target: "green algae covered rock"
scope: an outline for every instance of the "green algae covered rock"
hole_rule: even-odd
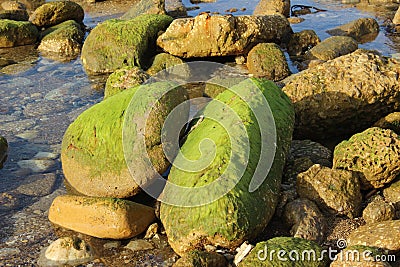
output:
[[[277,237],[267,241],[258,243],[252,250],[249,255],[245,257],[238,267],[325,267],[327,264],[326,254],[322,253],[323,249],[317,244],[315,242],[299,238],[285,237]],[[282,259],[277,258],[279,251]]]
[[[188,191],[176,191],[167,185],[163,193],[166,197],[166,202],[171,204],[162,203],[160,209],[160,218],[165,228],[169,243],[174,250],[181,255],[196,248],[200,248],[208,244],[233,249],[245,241],[256,237],[267,225],[275,210],[286,155],[289,149],[294,121],[294,111],[291,103],[287,97],[273,82],[262,79],[247,79],[220,94],[204,108],[204,118],[197,122],[196,126],[189,134],[181,149],[182,155],[190,160],[182,162],[179,157],[175,160],[168,179],[173,184],[192,189]],[[270,129],[276,130],[276,149],[275,157],[270,157],[272,166],[268,169],[268,163],[261,160],[261,144],[266,151],[264,140],[259,132],[265,133],[267,127],[267,137],[272,137]],[[257,167],[260,163],[260,168],[267,171],[262,175],[263,180],[257,189],[251,188]],[[237,125],[238,121],[243,122],[244,132],[225,128],[221,125]],[[272,115],[267,117],[268,109],[262,95],[264,95],[272,111]],[[214,144],[213,149],[202,143],[211,140]],[[254,85],[261,91],[256,94],[251,89]],[[246,149],[249,149],[249,160],[245,163]],[[238,116],[238,120],[229,121],[234,116],[229,110]],[[233,145],[235,140],[239,140],[238,148]],[[202,158],[207,161],[208,166],[203,166]],[[245,97],[240,99],[232,90]],[[263,114],[256,121],[255,114]],[[193,166],[201,165],[198,169],[193,170]],[[218,103],[226,104],[224,109]],[[274,119],[275,127],[271,124]]]
[[[7,158],[8,145],[7,141],[4,137],[0,136],[0,168],[4,167],[3,166],[3,164]]]
[[[154,57],[152,64],[148,70],[147,69],[147,73],[153,76],[159,72],[169,68],[177,65],[184,64],[184,61],[178,57],[176,57],[167,53],[160,53]],[[191,72],[188,68],[187,72]]]
[[[29,22],[21,21],[15,21],[6,19],[2,19],[0,22],[0,48],[12,47],[31,44],[35,43],[38,37],[38,29],[34,25]]]
[[[135,181],[143,176],[146,170],[138,168],[135,173],[138,177],[132,177],[125,159],[123,145],[123,127],[127,127],[124,121],[129,103],[135,94],[138,88],[144,88],[147,93],[140,98],[142,105],[129,110],[138,116],[142,116],[146,124],[144,136],[147,152],[154,169],[161,174],[167,170],[169,163],[165,156],[161,144],[161,127],[170,111],[179,104],[186,100],[186,92],[179,87],[164,96],[150,113],[148,117],[144,117],[145,110],[154,98],[152,94],[171,87],[171,82],[160,82],[140,87],[135,87],[124,91],[99,103],[82,113],[68,128],[63,139],[61,157],[65,179],[73,189],[82,194],[90,196],[123,198],[135,195],[139,191],[139,187]],[[137,135],[135,125],[130,125],[130,133],[133,141]],[[139,153],[134,150],[130,153]]]
[[[193,250],[186,254],[176,262],[173,266],[174,267],[224,267],[228,265],[228,264],[224,256],[220,254],[213,252],[209,252],[197,250]]]
[[[84,15],[84,11],[82,7],[78,4],[72,1],[56,1],[52,2],[46,3],[37,8],[31,16],[29,20],[35,25],[39,27],[46,27],[53,26],[68,20],[74,20],[79,23],[83,22]]]
[[[252,74],[256,77],[264,77],[271,80],[276,81],[282,80],[287,77],[291,74],[289,67],[284,54],[277,44],[273,43],[262,43],[255,46],[249,53],[247,59],[247,66],[249,70],[250,74]]]
[[[353,135],[349,140],[342,142],[335,147],[333,164],[334,168],[349,170],[361,173],[360,174],[361,189],[379,188],[395,179],[400,173],[400,138],[396,133],[391,130],[387,130],[375,127],[365,130],[364,132]]]
[[[104,99],[114,95],[126,89],[134,87],[143,83],[151,76],[139,68],[134,66],[127,66],[113,72],[108,78],[106,84],[104,95]]]
[[[143,69],[147,62],[154,54],[156,46],[156,39],[159,32],[166,29],[173,19],[166,15],[143,15],[130,20],[122,20],[114,19],[103,22],[93,29],[87,38],[83,46],[82,53],[82,61],[86,71],[93,73],[110,73],[125,66],[137,66]]]
[[[42,33],[43,37],[39,46],[38,49],[43,52],[51,53],[55,53],[61,56],[70,57],[76,56],[80,53],[83,40],[84,34],[79,24],[73,20],[69,20],[58,25],[51,27],[47,29]]]

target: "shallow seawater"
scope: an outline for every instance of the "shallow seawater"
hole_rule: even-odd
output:
[[[4,167],[0,172],[0,214],[6,214],[11,217],[15,213],[58,188],[62,187],[62,174],[59,156],[63,134],[70,123],[82,112],[102,99],[103,77],[89,77],[84,71],[79,58],[66,62],[62,62],[42,57],[33,46],[27,46],[10,49],[0,49],[0,57],[11,60],[15,63],[0,70],[0,134],[6,137],[9,142],[9,157]],[[383,24],[386,19],[394,15],[394,6],[384,9],[377,10],[369,6],[354,6],[344,5],[337,1],[326,1],[294,0],[291,4],[311,5],[328,11],[301,16],[306,20],[291,27],[296,32],[306,29],[314,29],[322,40],[330,36],[324,31],[361,17],[375,17],[381,26],[381,32],[374,41],[359,46],[363,48],[378,50],[385,55],[400,53],[400,37],[386,32]],[[190,16],[194,16],[201,12],[218,12],[222,14],[228,14],[227,10],[233,8],[239,9],[234,15],[252,14],[258,0],[241,1],[219,0],[215,3],[192,4],[187,0],[182,1],[188,7],[200,7],[188,12]],[[85,4],[86,17],[85,24],[90,27],[94,27],[97,23],[118,15],[124,12],[130,1],[125,1],[123,6],[113,5],[113,1],[105,0],[104,11],[92,8],[89,4]],[[0,228],[0,241],[6,240],[8,234],[3,233]],[[49,179],[46,174],[53,174],[54,178],[44,185],[44,179]],[[31,194],[22,186],[27,184],[32,187]]]

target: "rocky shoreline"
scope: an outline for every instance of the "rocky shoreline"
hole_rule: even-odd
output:
[[[59,1],[46,3],[2,2],[0,25],[0,48],[34,45],[43,56],[66,62],[81,55],[83,67],[88,74],[108,76],[103,100],[89,108],[83,106],[64,123],[68,126],[62,140],[54,140],[53,152],[41,151],[29,159],[18,160],[17,166],[31,174],[29,184],[1,194],[0,221],[1,230],[0,261],[6,266],[202,266],[286,266],[280,256],[260,257],[265,248],[299,252],[313,250],[319,260],[297,260],[294,266],[399,266],[400,241],[400,139],[399,135],[400,85],[400,61],[357,47],[374,39],[382,29],[374,18],[361,18],[327,31],[332,36],[322,41],[312,29],[294,33],[289,1],[260,0],[253,15],[220,14],[202,13],[194,17],[187,17],[188,10],[181,3],[155,0],[141,0],[118,19],[108,19],[91,29],[83,24],[85,12],[82,6],[99,4]],[[322,252],[334,248],[343,255],[348,251],[369,252],[368,256],[357,263],[344,257],[334,259]],[[7,157],[14,144],[0,136],[0,168],[9,164]],[[172,140],[164,143],[168,134],[173,135],[183,156],[166,154],[162,145],[173,146]],[[213,98],[193,114],[187,100],[203,96]],[[236,61],[236,69],[195,63],[198,58],[204,61]],[[385,29],[398,32],[400,8]],[[23,109],[33,117],[42,115],[34,106]],[[14,61],[0,58],[2,70],[14,65]],[[292,75],[287,56],[295,63],[300,72]],[[34,203],[26,207],[22,196],[30,196]],[[312,12],[313,7],[302,6],[300,14]],[[171,121],[167,116],[179,106],[179,112]],[[152,191],[154,181],[162,181],[162,187]],[[322,145],[330,140],[339,140],[328,148]],[[203,140],[212,140],[215,146],[204,146]],[[10,216],[12,207],[24,207]],[[58,166],[59,153],[63,172]],[[46,95],[47,100],[60,96]],[[161,130],[169,123],[167,133]],[[158,196],[161,203],[150,196]]]

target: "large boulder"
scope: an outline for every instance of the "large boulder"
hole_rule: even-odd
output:
[[[158,45],[170,54],[186,58],[197,57],[219,56],[240,55],[247,54],[256,44],[264,42],[280,42],[291,34],[292,30],[287,19],[280,15],[260,16],[244,16],[218,15],[201,14],[194,18],[177,19],[173,21],[164,34],[159,37],[157,41]]]
[[[239,263],[238,267],[268,267],[272,266],[293,267],[325,267],[327,263],[327,255],[325,255],[322,247],[315,243],[315,242],[299,238],[285,237],[276,237],[264,242],[258,243],[244,259]]]
[[[299,174],[297,178],[297,191],[300,197],[307,198],[313,201],[323,210],[334,214],[345,215],[351,218],[357,217],[361,210],[361,206],[362,196],[360,190],[360,185],[357,174],[349,171],[332,169],[316,164],[305,172]]]
[[[160,212],[160,219],[164,226],[170,245],[177,253],[181,255],[188,251],[203,247],[208,244],[232,249],[237,247],[245,241],[256,237],[266,226],[274,213],[278,197],[285,157],[289,149],[294,116],[292,105],[286,95],[271,81],[260,79],[248,79],[223,92],[207,105],[202,113],[204,117],[189,134],[181,149],[183,156],[190,160],[175,160],[168,179],[173,184],[194,189],[183,192],[167,185],[163,193],[168,203],[180,202],[178,204],[171,204],[161,203]],[[267,140],[261,139],[260,131],[266,132],[267,137],[272,137],[270,128],[272,124],[265,125],[261,127],[257,124],[270,121],[274,119],[276,128],[276,153],[268,173],[261,177],[253,178],[261,154],[261,146]],[[269,104],[272,113],[271,117],[266,118],[258,117],[258,122],[255,117],[254,111],[258,112],[258,116],[267,116],[266,106],[261,103],[264,97]],[[212,140],[216,150],[205,147],[199,151],[200,143],[207,139]],[[236,131],[224,128],[221,124],[226,125],[237,125],[242,123],[245,129]],[[204,168],[193,170],[193,165],[204,165],[201,159],[205,159],[209,165]],[[231,144],[231,138],[240,142],[235,148]],[[245,162],[246,149],[249,149],[249,161]],[[257,179],[259,187],[255,190],[253,179]],[[230,108],[223,108],[217,103],[223,103]],[[253,89],[255,85],[261,92],[255,93]],[[243,98],[237,96],[232,90],[238,92]],[[234,118],[231,112],[239,116]],[[193,160],[201,161],[193,164]],[[261,181],[257,178],[266,179]]]
[[[253,13],[253,15],[266,15],[281,14],[286,17],[290,17],[290,8],[291,4],[290,0],[260,0],[255,9]]]
[[[363,211],[363,216],[362,216],[366,223],[372,223],[390,220],[394,219],[395,215],[395,209],[393,204],[385,202],[382,196],[376,195]]]
[[[359,18],[359,19],[352,21],[349,23],[340,26],[334,29],[326,31],[331,35],[338,36],[349,36],[362,43],[368,41],[375,39],[379,32],[379,24],[375,19],[371,18]]]
[[[335,147],[333,163],[334,168],[354,171],[360,173],[360,181],[363,189],[378,188],[382,187],[396,178],[400,173],[400,137],[391,130],[387,130],[375,127],[365,130],[364,132],[353,135],[350,139],[342,142]]]
[[[26,45],[33,44],[37,41],[38,35],[38,29],[34,25],[29,22],[8,20],[9,19],[0,20],[0,48],[12,47]]]
[[[333,60],[304,71],[300,73],[287,83],[283,90],[291,99],[294,104],[296,112],[296,138],[313,138],[317,140],[348,134],[353,134],[367,128],[379,119],[391,112],[400,109],[400,74],[399,65],[393,64],[383,57],[373,52],[364,50],[358,50],[353,53]]]
[[[41,51],[47,53],[54,53],[61,56],[68,57],[74,57],[79,55],[84,37],[84,33],[81,29],[79,24],[73,20],[69,20],[58,25],[51,27],[44,31],[44,35],[38,48]]]
[[[56,1],[54,2],[50,2],[42,5],[34,11],[31,15],[29,19],[33,24],[39,27],[47,27],[59,24],[65,21],[70,20],[74,20],[79,23],[83,22],[84,15],[84,11],[82,7],[78,4],[74,2],[70,1]]]
[[[277,81],[282,80],[290,75],[289,67],[284,54],[277,44],[273,43],[262,43],[255,46],[249,53],[247,59],[247,65],[250,74],[252,74],[256,77],[263,77],[270,80]]]
[[[165,0],[140,0],[140,1],[136,3],[122,16],[120,18],[125,20],[129,20],[137,17],[144,14],[166,14],[165,7]]]
[[[306,53],[306,57],[310,59],[317,59],[326,61],[354,52],[358,47],[357,42],[353,38],[345,36],[334,36],[326,39],[312,48]]]
[[[86,71],[96,73],[109,73],[126,66],[137,66],[143,69],[153,55],[156,49],[155,44],[159,31],[165,30],[172,21],[172,18],[166,15],[143,15],[131,20],[120,20],[114,19],[105,21],[94,28],[86,39],[82,49],[82,61]]]
[[[125,118],[129,104],[139,87],[134,87],[106,99],[82,113],[68,128],[63,139],[61,157],[65,178],[72,188],[82,194],[90,196],[115,197],[128,197],[136,194],[140,189],[136,181],[144,176],[145,169],[136,169],[136,176],[132,177],[125,160],[122,137]],[[166,117],[174,107],[186,100],[186,90],[177,87],[162,98],[148,116],[146,122],[146,132],[144,136],[147,151],[154,169],[160,173],[164,173],[168,169],[169,163],[163,152],[163,148],[160,144],[162,126]],[[149,109],[148,104],[155,99],[152,94],[162,91],[171,87],[171,83],[154,83],[140,88],[148,90],[140,96],[134,97],[141,97],[143,106],[135,106],[130,109],[133,113],[145,116],[145,109]],[[131,137],[134,139],[137,134],[133,121]],[[141,153],[134,150],[132,153]],[[183,118],[186,122],[187,117]]]
[[[6,161],[7,157],[8,145],[7,141],[4,137],[0,136],[0,168],[4,167],[3,166],[3,163]]]
[[[101,238],[124,239],[133,237],[145,231],[150,224],[155,220],[155,212],[153,208],[126,200],[111,198],[101,198],[67,195],[56,197],[49,210],[49,220],[56,225],[95,237]]]

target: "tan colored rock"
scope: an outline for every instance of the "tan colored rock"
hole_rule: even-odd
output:
[[[246,16],[216,15],[202,14],[194,18],[177,19],[173,21],[166,31],[157,40],[158,45],[170,54],[186,58],[216,56],[241,55],[248,53],[252,47],[259,43],[266,42],[280,42],[292,32],[290,25],[286,18],[280,15],[260,16]]]
[[[163,0],[141,0],[137,2],[124,14],[124,15],[120,17],[120,19],[129,20],[144,14],[166,14],[165,7],[165,1]]]
[[[327,61],[344,55],[349,54],[357,50],[358,46],[357,42],[353,38],[345,36],[334,36],[326,39],[314,47],[306,53],[306,57],[310,59],[318,59]]]
[[[291,5],[290,0],[260,0],[260,1],[257,5],[253,13],[253,15],[266,15],[281,14],[285,16],[285,17],[289,17],[290,15],[290,7]]]
[[[9,1],[5,1],[1,3],[1,8],[3,8],[5,10],[26,10],[26,6],[22,3],[17,1],[13,1],[11,0]]]
[[[359,42],[363,43],[369,41],[371,41],[375,39],[379,32],[379,24],[375,19],[371,18],[359,18],[359,19],[352,21],[349,23],[340,26],[334,29],[326,31],[331,35],[338,36],[348,36],[353,38]]]
[[[335,147],[334,154],[333,167],[339,169],[343,169],[358,172],[360,176],[359,175],[362,189],[376,188],[380,188],[395,179],[400,173],[400,137],[391,130],[382,129],[377,127],[366,129],[364,132],[353,135],[350,139],[342,142]]]
[[[378,196],[374,197],[372,201],[366,207],[363,212],[363,218],[367,224],[385,221],[394,219],[395,215],[395,209],[393,205],[389,203],[386,203],[382,197],[378,195]]]
[[[392,253],[400,252],[400,220],[391,220],[393,221],[388,221],[370,224],[365,225],[360,227],[351,233],[347,241],[348,246],[362,245],[365,246],[380,248],[384,250],[387,250]]]
[[[335,59],[306,70],[300,73],[287,83],[283,90],[290,98],[294,104],[296,112],[295,137],[303,139],[311,138],[318,140],[356,133],[365,129],[387,114],[400,109],[400,66],[396,64],[391,64],[388,59],[370,51],[359,49],[353,53]]]
[[[399,25],[400,23],[400,7],[399,7],[392,21],[394,23],[392,24]]]
[[[382,261],[375,261],[379,256],[382,260],[382,255],[387,256],[377,249],[372,247],[360,246],[352,246],[354,247],[349,247],[343,250],[338,254],[336,255],[336,259],[331,263],[330,267],[392,267],[389,263]]]
[[[94,254],[91,248],[85,241],[80,239],[76,237],[64,237],[58,239],[51,244],[40,257],[38,262],[39,266],[75,266],[89,262],[94,259]]]
[[[56,25],[65,21],[70,20],[74,20],[79,23],[83,22],[84,15],[84,11],[82,7],[78,4],[72,1],[57,1],[53,2],[50,2],[42,5],[34,11],[31,15],[29,19],[33,24],[39,27],[46,27]]]
[[[397,133],[399,136],[400,132],[400,112],[395,112],[388,115],[376,122],[373,126],[375,127],[379,127],[385,129],[390,129]]]
[[[291,226],[290,232],[294,238],[295,237],[301,238],[314,241],[320,244],[323,242],[324,235],[327,228],[326,222],[323,215],[320,211],[315,203],[307,199],[303,199],[299,198],[287,204],[285,210],[284,217],[286,224]]]
[[[153,208],[122,199],[87,197],[80,196],[64,195],[56,198],[53,202],[49,210],[49,220],[53,223],[62,227],[92,236],[100,238],[124,239],[133,237],[145,231],[150,224],[155,220],[155,214]]]
[[[356,173],[348,171],[332,169],[316,164],[305,172],[301,173],[297,176],[297,191],[300,197],[309,199],[315,202],[321,209],[329,212],[347,216],[351,218],[357,217],[360,211],[361,207],[362,196],[360,190],[360,185]]]
[[[400,208],[400,180],[396,180],[398,181],[393,182],[390,186],[384,189],[383,193],[386,200],[387,201],[394,204],[399,210]]]

